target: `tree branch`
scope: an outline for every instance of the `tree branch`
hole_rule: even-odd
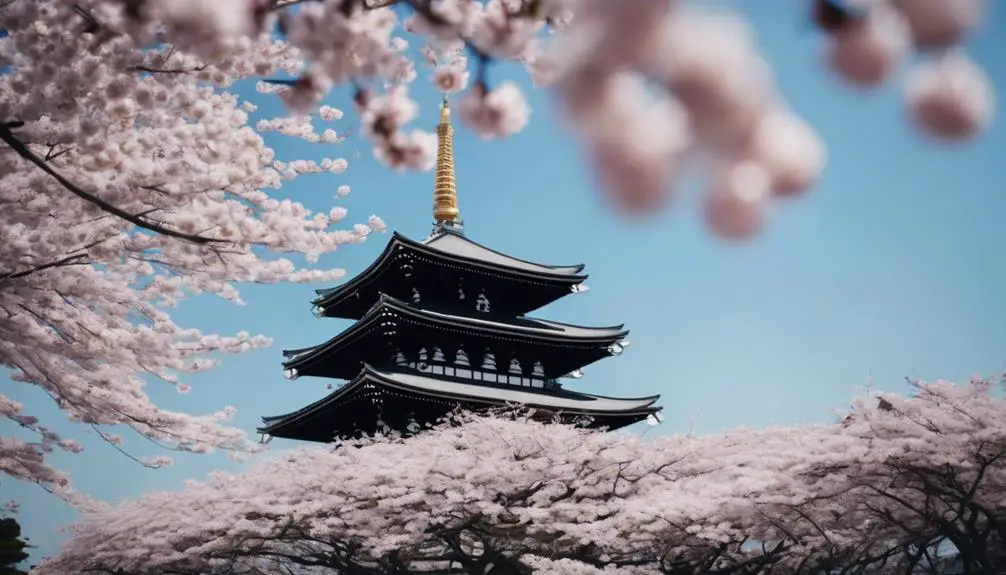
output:
[[[178,68],[171,68],[167,69],[163,68],[156,68],[140,65],[129,67],[129,71],[134,71],[151,73],[174,74],[184,74],[202,71],[208,68],[208,65],[202,65],[190,69]]]
[[[52,168],[41,158],[29,149],[26,144],[16,137],[10,129],[22,126],[24,122],[5,122],[0,124],[0,139],[18,154],[38,167],[58,181],[61,185],[73,194],[104,211],[149,231],[201,245],[212,243],[224,243],[224,240],[215,239],[198,235],[188,234],[170,229],[158,224],[143,220],[140,216],[129,213],[84,190],[68,180]]]
[[[82,253],[69,256],[43,264],[21,271],[9,273],[0,277],[0,285],[15,279],[21,278],[43,270],[69,265],[85,265],[87,262],[78,261],[87,257],[87,253]]]

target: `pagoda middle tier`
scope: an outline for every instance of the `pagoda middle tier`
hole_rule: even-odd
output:
[[[496,316],[459,315],[406,303],[382,294],[378,302],[358,321],[349,328],[323,344],[309,348],[285,351],[284,367],[292,377],[304,375],[352,380],[367,364],[380,368],[393,367],[419,369],[424,365],[463,366],[527,378],[534,376],[543,380],[554,380],[620,351],[619,343],[628,333],[622,326],[586,327],[530,318],[503,318]],[[481,379],[479,370],[472,377]]]

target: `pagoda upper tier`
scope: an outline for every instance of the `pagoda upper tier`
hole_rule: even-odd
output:
[[[323,344],[309,348],[285,351],[284,367],[290,376],[315,376],[348,380],[354,378],[367,363],[379,366],[434,361],[433,357],[422,357],[435,348],[451,365],[461,355],[467,365],[501,368],[504,373],[514,367],[519,375],[529,377],[532,373],[546,380],[558,379],[596,361],[622,352],[621,340],[629,333],[620,325],[605,327],[585,327],[540,319],[497,316],[479,312],[459,314],[428,307],[425,301],[409,304],[386,295],[380,295],[376,304],[358,321],[349,328]]]
[[[499,384],[477,383],[441,376],[378,370],[368,366],[352,380],[322,399],[289,414],[264,418],[260,432],[275,437],[328,443],[338,436],[344,438],[378,433],[384,427],[413,433],[445,416],[458,407],[475,412],[483,412],[488,409],[519,405],[534,409],[536,416],[550,421],[556,419],[589,427],[616,429],[643,420],[661,409],[653,405],[660,396],[636,398],[613,398],[573,392],[559,388],[546,389]]]
[[[492,314],[513,317],[522,316],[580,289],[587,276],[581,273],[584,265],[555,266],[533,263],[504,254],[474,242],[455,229],[442,227],[424,241],[414,241],[395,232],[378,259],[363,272],[341,286],[315,291],[318,295],[314,302],[316,316],[361,319],[384,294],[405,301],[422,300],[425,305],[451,311],[462,311],[475,305],[480,298],[492,301]]]

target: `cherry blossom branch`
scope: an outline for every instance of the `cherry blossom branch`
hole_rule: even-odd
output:
[[[82,261],[89,255],[85,253],[72,255],[24,270],[13,272],[0,276],[0,285],[14,279],[18,279],[38,272],[53,268],[70,265],[87,265],[89,261]]]
[[[110,436],[98,428],[96,425],[92,424],[91,427],[99,436],[104,442],[112,447],[122,455],[136,463],[144,467],[151,469],[158,469],[165,466],[163,464],[150,462],[133,455],[126,450],[116,441]],[[154,443],[162,447],[167,448],[167,447],[155,442]],[[148,437],[152,442],[154,440]]]
[[[172,74],[184,74],[197,72],[205,70],[210,66],[206,65],[202,65],[188,69],[173,69],[157,68],[140,65],[129,67],[129,71],[135,71],[151,73]]]
[[[479,48],[469,39],[459,34],[460,39],[464,42],[466,48],[475,56],[477,65],[476,72],[476,84],[481,91],[483,96],[488,92],[487,75],[487,67],[492,60],[491,56]],[[433,11],[431,0],[399,0],[409,6],[416,12],[437,26],[448,26],[451,24]],[[508,10],[508,17],[518,17],[522,14]],[[537,1],[530,4],[536,5]],[[529,11],[528,15],[534,13]]]
[[[74,4],[72,8],[74,12],[84,19],[85,23],[84,33],[94,34],[101,30],[102,26],[101,24],[91,12],[77,4]]]
[[[51,161],[56,159],[65,154],[73,150],[75,148],[72,146],[66,146],[64,149],[57,151],[56,150],[59,144],[51,144],[46,154],[44,159],[47,161]]]
[[[349,5],[359,4],[368,10],[392,6],[403,3],[406,0],[344,0],[344,4]],[[311,2],[317,2],[323,0],[273,0],[272,4],[269,9],[274,10],[278,10],[300,4]]]
[[[22,121],[0,123],[0,141],[4,142],[19,155],[34,164],[55,179],[66,189],[78,197],[106,212],[141,228],[171,237],[197,244],[226,243],[222,240],[184,233],[170,229],[158,224],[147,221],[138,216],[129,213],[84,190],[68,180],[49,166],[45,161],[29,149],[26,144],[14,135],[11,129],[23,126]]]

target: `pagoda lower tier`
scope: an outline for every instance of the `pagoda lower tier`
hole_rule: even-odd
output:
[[[536,417],[573,423],[592,428],[618,429],[643,420],[663,409],[653,405],[660,396],[636,398],[612,398],[573,392],[554,385],[547,388],[522,387],[500,384],[478,383],[439,375],[435,378],[416,373],[380,371],[366,365],[357,376],[324,398],[290,414],[264,418],[258,432],[273,437],[319,442],[376,434],[386,427],[407,433],[417,431],[458,409],[479,413],[510,406],[533,409]]]

